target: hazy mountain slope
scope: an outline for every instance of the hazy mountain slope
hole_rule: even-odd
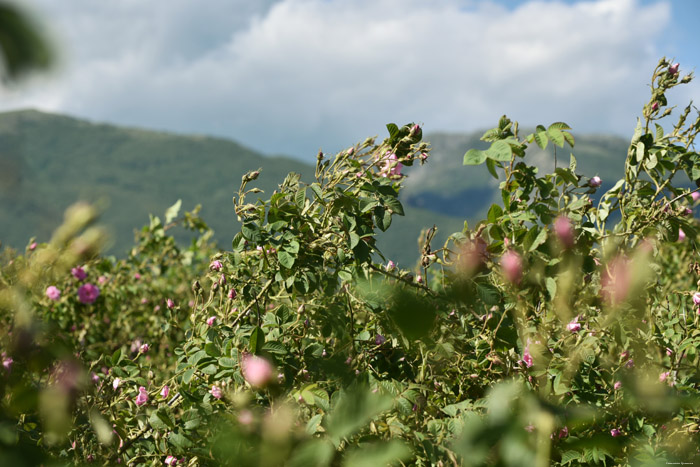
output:
[[[97,124],[69,117],[34,111],[17,111],[0,114],[0,239],[4,244],[22,248],[33,235],[45,242],[55,227],[60,224],[65,208],[78,200],[95,201],[106,205],[101,221],[109,227],[113,241],[111,252],[120,256],[132,243],[134,230],[147,222],[149,213],[160,215],[179,198],[183,200],[183,209],[191,209],[198,203],[203,205],[202,215],[215,231],[220,247],[226,248],[239,227],[233,211],[232,199],[245,172],[262,167],[263,172],[255,184],[269,195],[291,170],[300,173],[305,181],[313,177],[313,166],[288,158],[263,156],[232,141],[208,137],[179,135]],[[379,236],[379,246],[387,256],[406,265],[413,263],[418,255],[417,238],[422,228],[437,223],[440,227],[439,241],[444,241],[445,235],[461,229],[462,221],[407,205],[407,218],[397,218],[391,229]]]
[[[220,246],[227,249],[238,228],[231,200],[245,172],[262,167],[263,171],[256,184],[269,195],[290,171],[301,173],[303,180],[310,180],[314,173],[311,165],[286,157],[267,157],[229,140],[202,136],[180,135],[94,123],[70,117],[28,110],[0,114],[0,239],[4,244],[22,248],[32,235],[45,242],[61,220],[64,209],[77,200],[87,200],[104,204],[105,208],[101,221],[109,227],[113,240],[112,253],[120,255],[132,244],[134,230],[147,222],[149,213],[160,215],[179,198],[183,200],[183,209],[191,209],[197,204],[203,204],[202,215],[215,231]],[[462,159],[466,149],[488,147],[479,140],[481,132],[469,134],[431,133],[424,138],[433,146],[428,164],[404,168],[408,176],[401,196],[407,217],[396,217],[388,233],[379,233],[378,244],[386,256],[407,266],[413,265],[418,257],[418,237],[422,229],[437,224],[440,230],[432,248],[441,247],[447,235],[462,229],[465,218],[471,223],[484,217],[489,205],[497,199],[498,181],[492,178],[484,166],[462,166]],[[602,176],[605,189],[621,176],[627,145],[625,139],[609,136],[577,136],[575,149],[580,173]],[[546,151],[532,150],[526,156],[543,169],[551,170],[553,163],[552,145]],[[558,149],[558,164],[568,164],[570,151]]]

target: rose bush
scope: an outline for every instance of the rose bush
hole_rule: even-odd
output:
[[[518,124],[504,116],[483,138],[491,148],[465,152],[465,165],[484,163],[500,182],[501,202],[489,208],[487,219],[450,236],[445,246],[433,246],[434,227],[422,235],[421,261],[414,270],[401,269],[377,249],[375,240],[404,209],[397,196],[410,166],[427,161],[430,150],[419,125],[387,125],[389,136],[380,143],[371,138],[332,157],[319,152],[314,180],[308,183],[291,173],[266,200],[252,186],[260,171],[245,174],[233,205],[242,227],[227,250],[216,250],[196,210],[179,218],[179,202],[142,230],[126,260],[98,256],[103,233],[90,226],[96,215],[90,206],[76,206],[48,244],[31,244],[22,255],[5,250],[0,271],[0,309],[3,368],[0,372],[0,465],[103,463],[137,465],[525,465],[636,464],[653,465],[698,461],[699,366],[697,227],[692,215],[699,191],[677,180],[683,171],[692,181],[700,179],[700,158],[693,145],[700,128],[700,116],[688,123],[692,106],[686,107],[668,133],[657,121],[672,114],[665,93],[692,78],[664,59],[654,69],[651,100],[645,105],[626,158],[625,177],[592,203],[602,179],[578,174],[574,155],[561,167],[556,150],[576,145],[568,124],[555,123],[522,136]],[[528,161],[527,152],[532,147],[553,148],[555,172],[541,175]],[[167,231],[178,224],[200,233],[188,248],[180,248]]]

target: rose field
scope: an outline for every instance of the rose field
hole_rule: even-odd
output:
[[[676,108],[666,101],[673,88],[692,80],[676,64],[662,58],[652,73],[649,102],[645,103],[626,155],[624,177],[603,193],[601,177],[578,173],[574,131],[562,121],[524,131],[506,115],[481,138],[491,145],[487,150],[465,148],[463,171],[484,163],[500,184],[501,202],[491,205],[486,219],[451,234],[445,244],[434,244],[435,227],[427,224],[420,240],[421,259],[415,267],[401,267],[379,250],[375,242],[405,210],[398,198],[404,179],[403,166],[430,164],[430,148],[418,124],[388,125],[386,138],[369,138],[334,155],[319,152],[312,180],[291,172],[272,194],[255,188],[264,171],[243,173],[239,191],[231,193],[241,229],[227,246],[218,249],[198,208],[184,213],[180,201],[138,231],[133,247],[120,257],[102,255],[105,238],[96,207],[80,202],[69,209],[48,243],[29,239],[23,252],[5,248],[0,255],[0,465],[101,465],[362,466],[403,465],[436,466],[659,465],[700,463],[700,267],[698,223],[692,215],[700,199],[700,155],[693,146],[700,129],[700,115],[692,105]],[[529,149],[553,149],[554,172],[542,173],[528,160]],[[172,234],[185,230],[192,243],[177,242]]]

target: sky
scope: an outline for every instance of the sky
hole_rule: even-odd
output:
[[[285,154],[312,161],[319,149],[331,153],[375,135],[386,136],[385,124],[419,122],[426,132],[465,132],[492,128],[503,113],[527,126],[563,121],[572,126],[574,134],[595,133],[630,135],[648,95],[650,72],[663,55],[680,62],[682,75],[700,67],[700,44],[693,31],[700,16],[700,1],[615,0],[579,1],[531,0],[205,0],[21,0],[21,6],[29,6],[53,42],[61,60],[53,72],[10,89],[0,87],[0,110],[35,108],[97,121],[181,133],[227,137],[266,154]],[[700,82],[672,90],[668,101],[681,107],[693,98],[700,102]]]

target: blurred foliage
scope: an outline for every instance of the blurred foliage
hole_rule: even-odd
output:
[[[1,72],[4,83],[16,81],[31,72],[37,70],[46,70],[52,65],[54,58],[54,53],[49,43],[37,26],[34,19],[15,4],[4,2],[0,4],[0,55],[2,63]]]

